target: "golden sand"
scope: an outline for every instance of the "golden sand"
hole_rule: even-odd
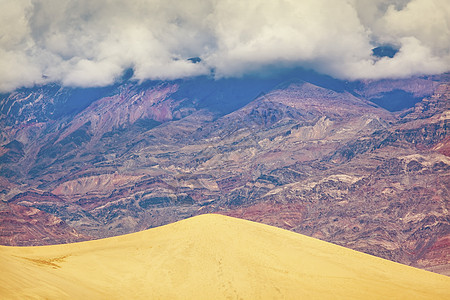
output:
[[[218,215],[202,215],[165,226],[123,236],[87,242],[43,247],[0,247],[0,299],[44,298],[55,299],[257,299],[450,299],[450,278],[388,261],[278,228],[239,219]]]

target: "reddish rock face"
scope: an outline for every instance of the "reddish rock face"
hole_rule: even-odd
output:
[[[19,246],[48,245],[54,244],[78,242],[88,240],[93,238],[79,233],[68,225],[61,219],[53,215],[44,212],[32,207],[27,207],[20,205],[0,203],[0,244],[4,245]]]
[[[250,206],[235,208],[222,213],[225,215],[245,219],[252,221],[266,224],[286,229],[292,229],[300,225],[303,220],[303,214],[305,207],[299,203],[287,203],[265,202],[261,202]]]
[[[298,81],[279,86],[225,116],[198,104],[200,100],[174,96],[182,84],[162,84],[144,87],[127,84],[76,113],[60,119],[45,119],[45,114],[26,106],[14,125],[6,114],[1,116],[0,183],[2,243],[14,245],[35,245],[66,242],[124,234],[161,225],[206,212],[215,212],[281,227],[385,258],[449,275],[449,208],[450,170],[448,122],[449,118],[450,86],[444,76],[440,79],[418,79],[361,83],[358,88],[350,91],[335,91]],[[427,96],[412,108],[393,113],[384,110],[366,99],[401,88],[417,96]],[[0,107],[12,106],[11,102],[23,103],[32,98],[45,113],[37,95],[23,95],[21,99],[17,93],[1,103]],[[34,123],[25,120],[39,120]]]
[[[440,142],[436,144],[433,148],[433,150],[435,150],[440,153],[449,157],[450,157],[450,137],[447,136],[447,137]]]
[[[427,250],[422,253],[422,257],[415,262],[414,266],[420,268],[426,269],[431,271],[444,274],[449,275],[449,271],[450,267],[449,265],[450,259],[450,254],[448,250],[450,247],[450,233],[444,236],[437,239]]]

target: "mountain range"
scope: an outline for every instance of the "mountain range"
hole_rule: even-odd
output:
[[[50,245],[116,236],[163,225],[205,213],[217,213],[272,225],[397,262],[450,275],[450,217],[449,213],[450,141],[448,130],[450,115],[450,78],[448,74],[395,80],[345,82],[304,70],[269,75],[217,80],[206,77],[169,81],[134,82],[127,77],[110,87],[83,89],[50,85],[21,89],[0,97],[0,241],[2,245],[23,246]]]

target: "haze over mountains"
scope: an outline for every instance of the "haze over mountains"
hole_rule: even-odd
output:
[[[303,69],[277,72],[271,76],[216,80],[208,77],[197,77],[184,80],[135,82],[128,77],[109,87],[85,89],[61,87],[56,84],[21,90],[2,96],[0,104],[1,114],[1,242],[5,245],[41,245],[71,242],[135,232],[208,212],[220,213],[273,225],[391,260],[449,275],[449,175],[450,169],[448,128],[449,110],[449,75],[392,80],[346,82]]]

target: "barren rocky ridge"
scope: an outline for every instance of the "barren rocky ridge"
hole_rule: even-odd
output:
[[[290,80],[250,96],[232,98],[241,104],[230,109],[212,108],[205,104],[208,97],[217,97],[214,91],[202,94],[192,82],[156,82],[140,85],[128,82],[84,96],[85,103],[69,111],[64,110],[75,92],[52,86],[20,91],[2,97],[0,104],[1,114],[0,182],[1,198],[0,241],[6,245],[30,245],[63,243],[112,236],[146,229],[207,212],[221,213],[277,226],[391,260],[445,274],[450,274],[449,178],[450,166],[448,133],[450,88],[447,74],[439,77],[363,83],[337,88],[301,80]],[[421,99],[413,107],[390,112],[377,105],[386,93],[401,90]]]

